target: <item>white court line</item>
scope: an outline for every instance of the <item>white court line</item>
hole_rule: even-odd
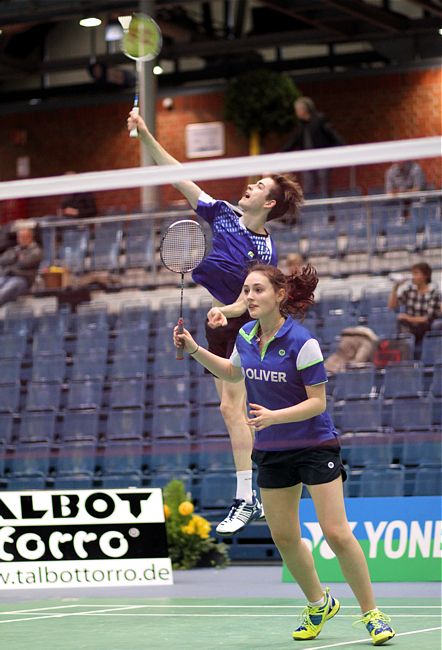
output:
[[[192,614],[188,613],[184,614],[154,613],[116,613],[113,615],[127,617],[131,616],[148,617],[184,617],[206,617],[210,618],[217,617],[230,617],[249,618],[254,617],[261,618],[268,617],[273,618],[278,617],[289,618],[293,618],[292,614],[227,614],[202,614],[198,613]],[[395,619],[400,617],[409,618],[425,618],[434,617],[440,619],[440,615],[436,614],[431,614],[427,615],[421,614],[414,615],[410,614],[399,614],[394,616]],[[82,613],[66,614],[66,616],[78,615],[93,616],[101,616],[99,615],[112,616],[111,612],[102,614],[99,612],[80,612]],[[359,615],[345,614],[341,614],[340,617],[357,618]]]
[[[305,648],[305,650],[323,650],[330,648],[356,644],[363,643],[367,643],[366,637],[365,639],[350,641],[342,642],[320,646],[312,646],[310,648]],[[411,631],[402,633],[397,633],[394,638],[415,634],[426,632],[434,631],[442,629],[442,627],[437,627],[433,628],[429,628],[420,630]]]
[[[21,610],[15,610],[3,612],[0,612],[0,615],[5,615],[20,614],[30,612],[37,612],[51,610],[61,609],[68,608],[72,608],[79,607],[79,605],[61,605],[63,606],[43,607],[36,608]]]
[[[64,618],[76,616],[80,616],[90,614],[105,614],[115,612],[119,612],[125,609],[132,609],[141,607],[145,606],[137,605],[130,605],[128,606],[122,606],[118,608],[98,610],[95,612],[78,612],[56,613],[38,616],[16,619],[0,620],[0,624],[9,623],[24,622],[33,620],[48,619]]]

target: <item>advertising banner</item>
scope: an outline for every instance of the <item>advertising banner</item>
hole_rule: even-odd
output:
[[[59,587],[162,585],[173,583],[171,563],[168,555],[165,522],[161,489],[134,489],[63,491],[0,492],[0,589]]]
[[[441,497],[380,497],[378,498],[349,498],[345,500],[348,520],[353,531],[364,551],[368,564],[372,580],[379,582],[424,581],[440,581],[442,576],[442,540]],[[300,506],[300,517],[302,524],[302,537],[312,551],[320,579],[325,582],[344,582],[337,559],[325,540],[318,522],[311,499],[302,499]],[[283,582],[294,581],[284,565],[283,570]]]

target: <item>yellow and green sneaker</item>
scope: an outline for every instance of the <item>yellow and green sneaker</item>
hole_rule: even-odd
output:
[[[395,636],[395,632],[388,624],[391,618],[376,608],[366,613],[357,623],[363,622],[372,639],[373,645],[378,646],[383,644]]]
[[[325,605],[314,607],[309,605],[302,611],[302,623],[292,634],[293,640],[306,640],[315,639],[321,631],[326,621],[330,619],[336,615],[340,608],[340,604],[338,600],[333,598],[329,593],[329,587],[324,591]]]

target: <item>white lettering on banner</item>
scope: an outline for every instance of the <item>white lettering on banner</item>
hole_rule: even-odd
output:
[[[416,520],[411,522],[409,537],[409,549],[408,556],[412,558],[416,557],[416,551],[418,546],[420,552],[423,557],[430,557],[432,540],[432,521],[425,521],[424,526],[424,531],[422,531],[420,525]]]
[[[394,520],[388,524],[385,532],[384,547],[385,555],[391,559],[397,559],[403,556],[406,550],[408,541],[408,528],[406,522],[399,520]],[[395,529],[399,531],[399,538],[394,540],[394,545],[393,542]],[[396,549],[392,548],[397,545]]]
[[[102,535],[99,541],[99,545],[103,553],[109,557],[115,558],[119,558],[123,556],[127,553],[129,546],[127,541],[121,533],[117,531],[109,531]],[[109,543],[113,540],[118,540],[119,546],[115,548]]]
[[[287,383],[286,374],[285,372],[267,370],[261,369],[257,369],[247,368],[245,371],[247,378],[256,380],[261,381],[269,381],[273,383]]]
[[[144,490],[82,490],[78,492],[70,491],[56,492],[42,491],[30,493],[8,492],[1,493],[0,500],[0,526],[5,524],[14,525],[28,521],[35,523],[54,524],[67,523],[81,518],[81,524],[97,523],[104,519],[109,524],[129,523],[138,521],[142,518],[153,523],[164,523],[164,517],[161,490],[153,488]]]
[[[442,520],[438,520],[435,524],[434,544],[433,549],[433,558],[442,558]]]
[[[41,558],[44,554],[45,548],[44,544],[41,539],[37,534],[31,533],[27,533],[18,538],[16,546],[18,553],[24,558],[31,560],[37,560]],[[33,550],[28,546],[28,542],[35,543],[35,549]]]
[[[369,542],[369,558],[375,558],[377,555],[377,549],[378,543],[387,525],[388,521],[381,521],[375,529],[371,521],[364,522],[365,528]]]

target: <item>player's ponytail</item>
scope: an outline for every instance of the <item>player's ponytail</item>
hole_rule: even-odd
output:
[[[314,291],[318,283],[318,276],[315,268],[310,264],[301,267],[293,274],[286,276],[276,267],[260,263],[250,265],[248,269],[248,275],[252,272],[259,272],[266,276],[276,291],[282,288],[286,290],[286,294],[280,305],[280,310],[283,315],[290,315],[294,317],[302,318],[308,309],[314,302]]]

